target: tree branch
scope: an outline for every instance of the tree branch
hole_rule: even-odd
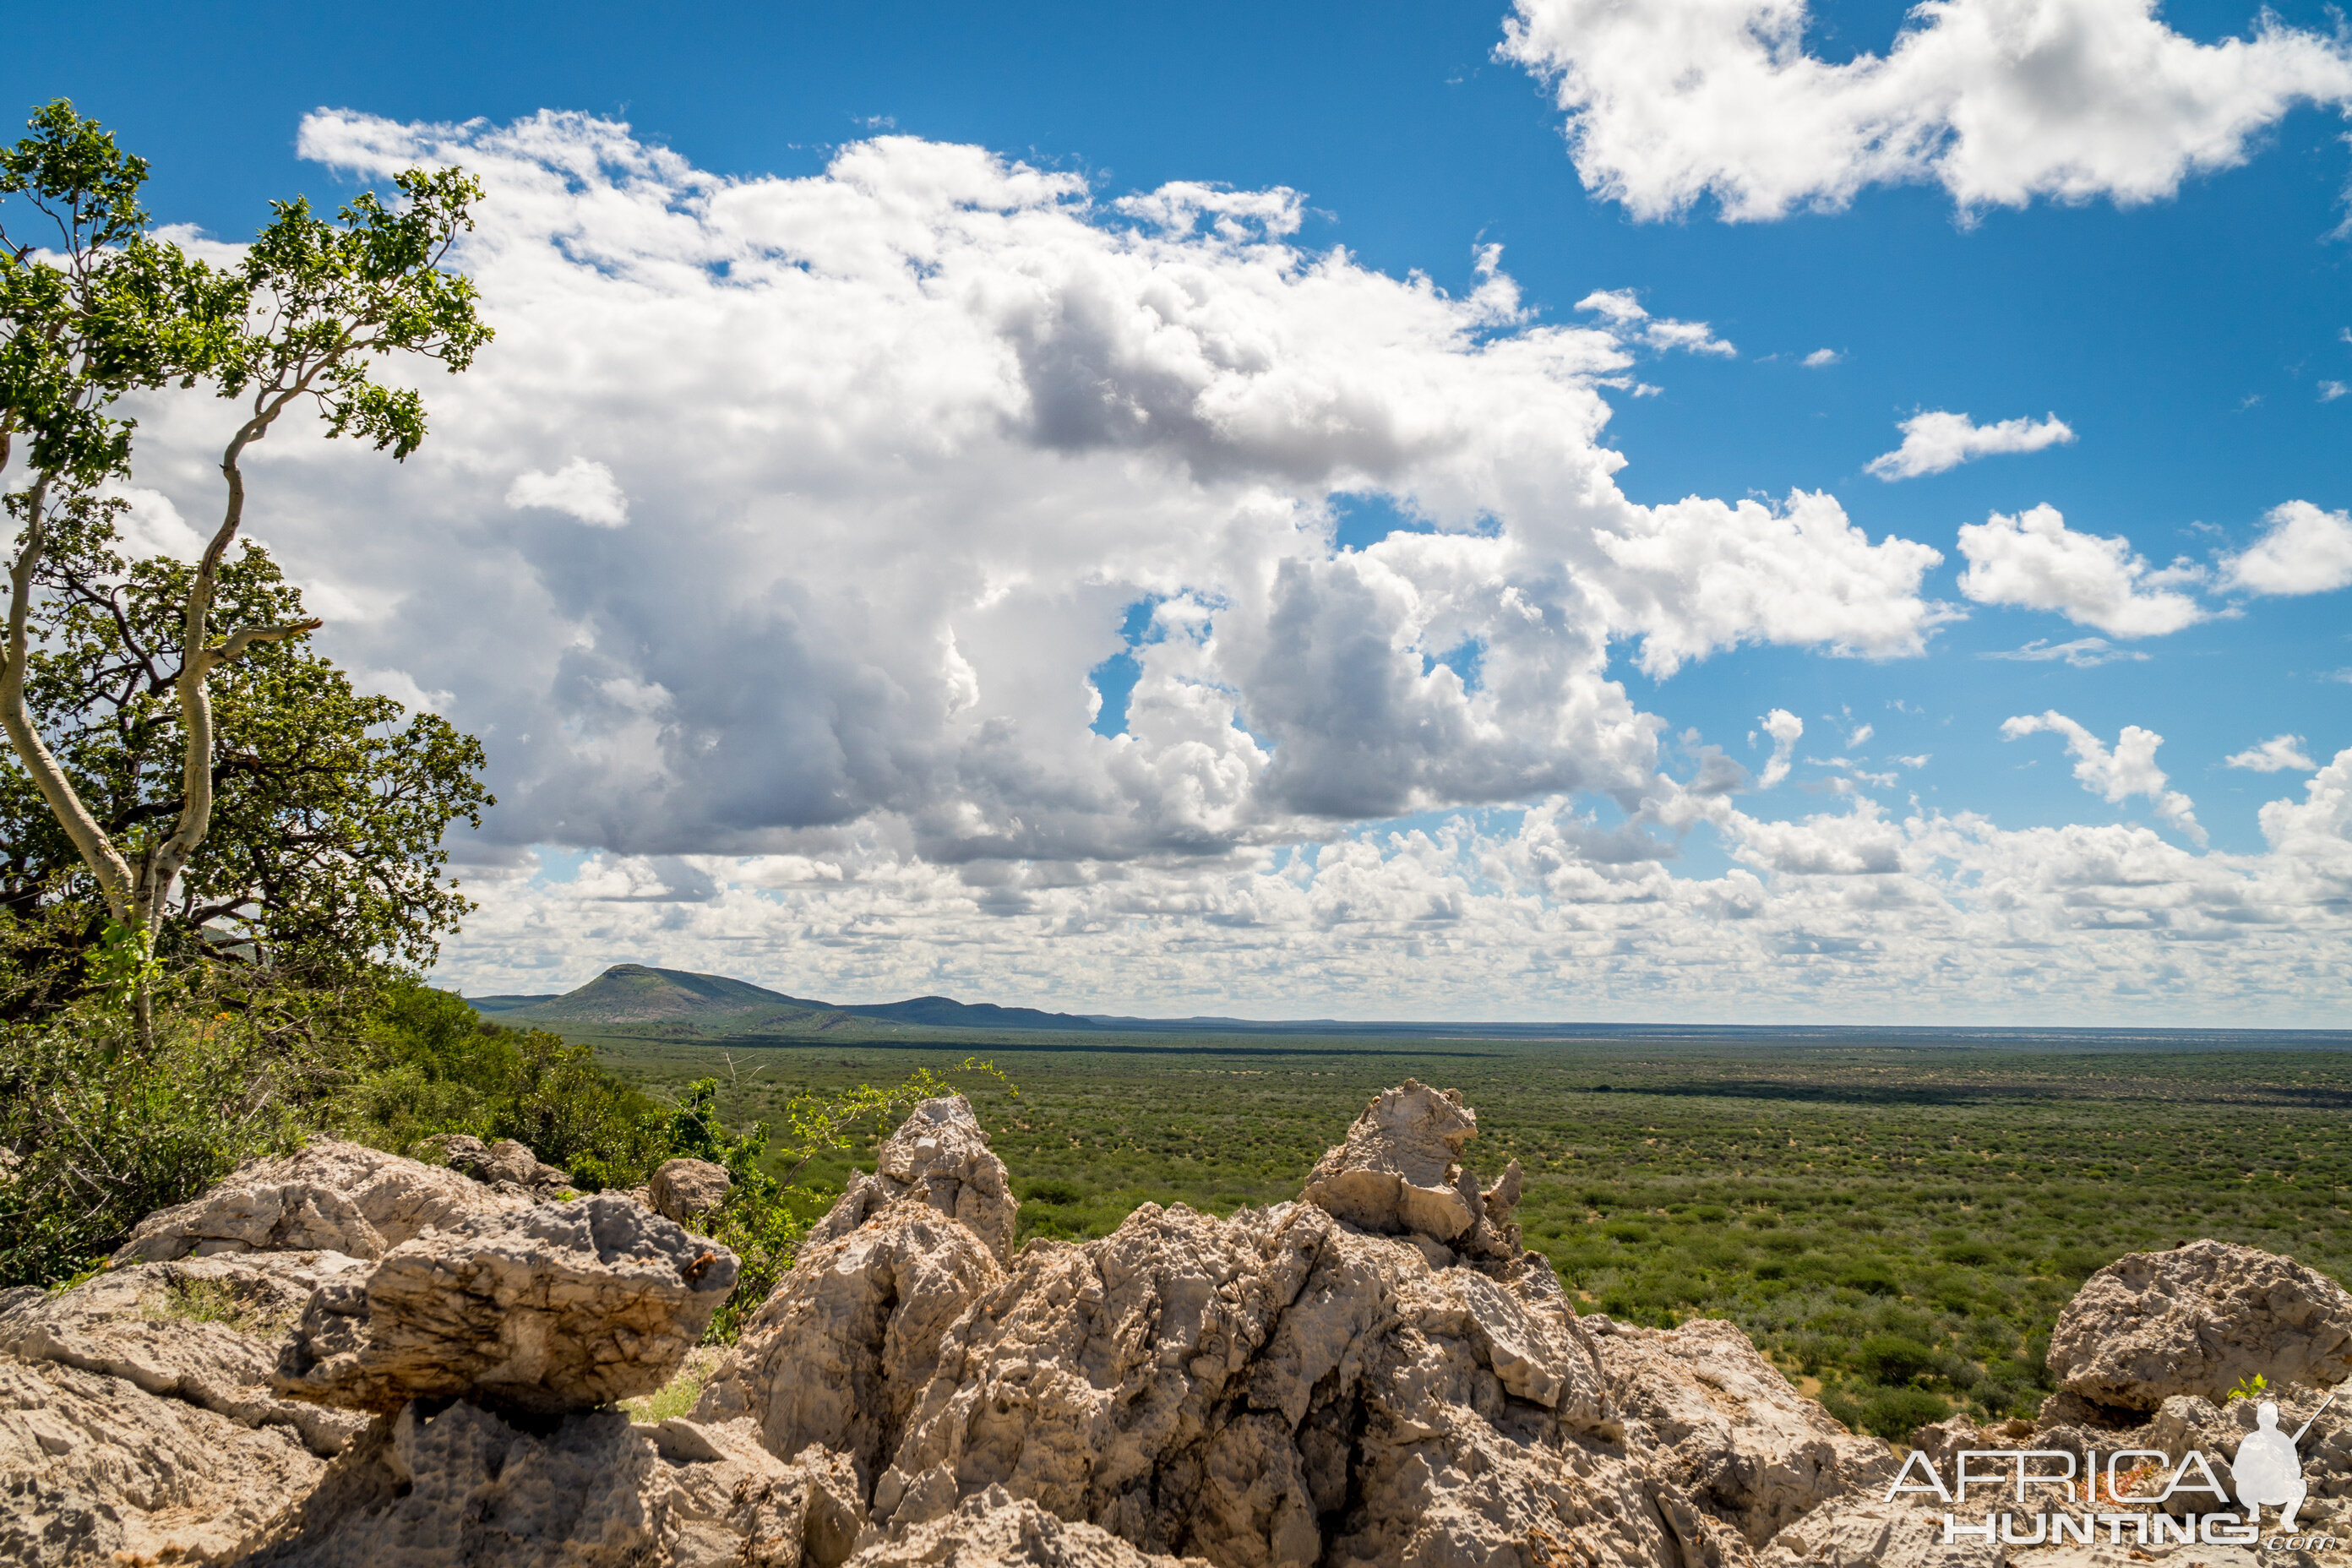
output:
[[[115,919],[128,921],[135,896],[131,868],[95,819],[35,728],[24,688],[29,662],[29,628],[31,599],[45,542],[44,520],[49,482],[46,476],[27,493],[23,533],[10,570],[10,598],[5,659],[0,665],[0,721],[25,767],[97,879]]]

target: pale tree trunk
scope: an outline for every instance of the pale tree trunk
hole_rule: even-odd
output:
[[[132,995],[139,1047],[151,1055],[154,1043],[152,963],[174,882],[207,835],[214,804],[213,756],[215,736],[208,675],[258,643],[280,641],[319,628],[320,621],[236,628],[216,648],[209,646],[208,623],[220,563],[241,528],[245,487],[238,458],[245,447],[263,436],[288,402],[309,385],[309,376],[264,402],[230,441],[221,466],[229,490],[224,518],[200,561],[184,611],[182,664],[175,686],[184,732],[182,809],[171,835],[142,855],[136,869],[98,822],[37,731],[25,690],[28,664],[30,601],[46,540],[46,509],[52,482],[46,475],[28,493],[24,531],[11,566],[5,665],[0,667],[0,726],[100,886],[110,915],[138,942],[140,967]]]

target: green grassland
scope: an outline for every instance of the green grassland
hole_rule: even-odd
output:
[[[1023,1198],[1022,1237],[1104,1235],[1140,1202],[1181,1203],[1219,1214],[1293,1197],[1311,1163],[1379,1089],[1410,1076],[1463,1091],[1481,1123],[1465,1161],[1488,1182],[1514,1157],[1528,1173],[1522,1226],[1586,1309],[1661,1326],[1696,1316],[1729,1317],[1845,1420],[1892,1437],[1958,1406],[1989,1415],[2029,1413],[2052,1385],[2042,1357],[2054,1317],[2086,1275],[2119,1255],[2205,1235],[2260,1246],[2352,1279],[2352,1053],[2306,1049],[1928,1044],[1845,1036],[1803,1040],[1647,1037],[1514,1041],[1283,1037],[1085,1037],[942,1032],[927,1043],[882,1039],[691,1040],[596,1030],[606,1065],[660,1091],[716,1073],[730,1121],[774,1118],[790,1096],[987,1058],[1020,1089],[1016,1099],[987,1074],[959,1074]],[[854,1161],[842,1157],[815,1174],[836,1184]]]

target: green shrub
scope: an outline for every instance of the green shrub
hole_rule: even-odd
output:
[[[1894,1388],[1874,1392],[1861,1404],[1861,1427],[1891,1442],[1906,1442],[1917,1427],[1943,1420],[1952,1413],[1948,1401],[1929,1392],[1915,1388]]]
[[[1882,1383],[1895,1385],[1906,1384],[1935,1367],[1937,1359],[1934,1350],[1914,1339],[1892,1333],[1866,1338],[1858,1348],[1853,1361],[1858,1369]]]
[[[302,1132],[323,1071],[316,1051],[299,1031],[278,1034],[232,1012],[159,1017],[153,1054],[140,1054],[128,1016],[85,1006],[0,1032],[0,1147],[15,1151],[16,1162],[0,1176],[0,1287],[51,1283],[81,1272],[122,1242],[137,1221],[151,1212],[185,1201],[245,1161],[290,1148]]]
[[[1900,1284],[1885,1263],[1871,1259],[1848,1264],[1837,1272],[1833,1281],[1840,1287],[1878,1296],[1889,1296],[1900,1293]]]

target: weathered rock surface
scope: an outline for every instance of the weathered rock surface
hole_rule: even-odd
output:
[[[64,1568],[123,1562],[207,1563],[232,1558],[258,1540],[273,1516],[313,1487],[326,1465],[283,1426],[251,1426],[184,1400],[146,1393],[131,1381],[58,1362],[0,1359],[0,1561],[17,1568]]]
[[[1512,1213],[1520,1195],[1521,1171],[1514,1160],[1494,1189],[1482,1193],[1474,1175],[1457,1163],[1462,1148],[1476,1135],[1475,1114],[1454,1090],[1439,1091],[1411,1079],[1379,1095],[1349,1128],[1343,1144],[1327,1152],[1308,1176],[1302,1198],[1357,1228],[1390,1235],[1418,1234],[1472,1256],[1516,1259],[1521,1237]]]
[[[147,1215],[112,1258],[117,1265],[257,1251],[331,1251],[370,1260],[428,1231],[528,1206],[529,1198],[496,1192],[455,1173],[349,1142],[317,1139],[295,1153],[244,1166],[194,1201]]]
[[[693,1415],[698,1421],[725,1421],[747,1415],[758,1422],[771,1452],[785,1457],[814,1444],[851,1454],[868,1483],[895,1448],[909,1412],[935,1374],[939,1346],[950,1325],[1003,1279],[1003,1269],[980,1235],[918,1196],[908,1194],[849,1233],[803,1247],[792,1271],[752,1317],[707,1386]]]
[[[1027,1500],[1013,1500],[999,1487],[974,1497],[952,1513],[907,1531],[900,1539],[877,1541],[852,1559],[853,1568],[1209,1568],[1204,1560],[1147,1554],[1095,1524],[1066,1521]]]
[[[848,1456],[813,1446],[784,1463],[767,1453],[757,1427],[747,1419],[709,1426],[675,1418],[644,1430],[666,1462],[679,1495],[672,1510],[680,1525],[668,1559],[672,1568],[836,1568],[850,1556],[866,1523],[861,1487]]]
[[[690,1226],[724,1204],[733,1184],[724,1167],[703,1160],[680,1158],[665,1162],[655,1173],[648,1184],[647,1200],[655,1211],[682,1226]]]
[[[448,1168],[478,1183],[549,1196],[572,1185],[571,1173],[541,1162],[529,1147],[515,1140],[502,1140],[488,1144],[471,1135],[455,1134],[439,1140]]]
[[[319,1286],[356,1277],[367,1265],[337,1253],[254,1253],[133,1266],[109,1271],[67,1291],[30,1291],[0,1315],[0,1353],[28,1363],[54,1363],[124,1380],[146,1394],[186,1402],[247,1426],[283,1426],[314,1454],[336,1454],[365,1423],[356,1415],[279,1398],[269,1386],[280,1339]]]
[[[1781,1531],[1756,1559],[1757,1568],[2003,1568],[2016,1560],[2008,1547],[1970,1538],[1942,1544],[1942,1511],[1877,1500],[1884,1487],[1865,1497],[1849,1498],[1820,1510]],[[2117,1548],[2112,1562],[2121,1568],[2123,1548]],[[2032,1559],[2038,1566],[2051,1562],[2038,1553]]]
[[[1893,1454],[1884,1442],[1853,1435],[1787,1382],[1734,1324],[1717,1320],[1693,1321],[1669,1331],[1620,1324],[1598,1316],[1582,1320],[1598,1347],[1610,1396],[1628,1423],[1641,1426],[1664,1470],[1700,1508],[1737,1529],[1750,1545],[1761,1546],[1786,1525],[1843,1493],[1885,1485],[1895,1471]]]
[[[2219,1403],[2241,1381],[2260,1373],[2274,1385],[2301,1381],[2333,1385],[2352,1375],[2352,1294],[2322,1274],[2283,1257],[2209,1238],[2167,1251],[2128,1254],[2091,1277],[2060,1317],[2053,1330],[2047,1363],[2065,1390],[2101,1404],[2150,1412],[2175,1394],[2193,1394]]]
[[[430,1414],[419,1404],[375,1425],[246,1561],[253,1568],[437,1568],[451,1563],[541,1568],[835,1568],[847,1558],[864,1521],[846,1460],[815,1450],[787,1464],[768,1454],[747,1422],[710,1428],[676,1421],[638,1427],[613,1410],[568,1414],[543,1433],[525,1431],[479,1406],[460,1403]]]
[[[878,1152],[876,1173],[854,1175],[844,1194],[805,1238],[808,1245],[820,1245],[850,1234],[887,1206],[908,1198],[964,1225],[1001,1263],[1010,1258],[1020,1204],[1013,1197],[1003,1163],[992,1152],[968,1101],[961,1095],[930,1100],[919,1105]]]
[[[1799,1394],[1731,1324],[1701,1321],[1664,1331],[1575,1315],[1547,1263],[1517,1248],[1517,1167],[1483,1192],[1458,1160],[1476,1124],[1458,1098],[1410,1082],[1378,1098],[1313,1173],[1303,1201],[1219,1218],[1147,1204],[1105,1239],[1009,1249],[1018,1205],[967,1103],[922,1106],[821,1223],[687,1418],[633,1427],[610,1403],[664,1384],[733,1281],[734,1259],[627,1194],[539,1205],[483,1149],[485,1181],[331,1143],[247,1172],[140,1231],[159,1260],[131,1262],[69,1291],[0,1294],[0,1560],[47,1568],[109,1561],[429,1568],[457,1564],[644,1568],[2126,1568],[2129,1546],[2011,1548],[1973,1539],[1941,1544],[1942,1506],[1885,1496],[1894,1457]],[[2257,1410],[2216,1394],[2260,1370],[2291,1430],[2352,1367],[2352,1297],[2285,1258],[2203,1242],[2104,1269],[2068,1310],[2052,1361],[2067,1381],[2036,1420],[1984,1430],[1958,1416],[1914,1435],[1944,1472],[1964,1447],[2208,1454],[2223,1483]],[[2333,1524],[2334,1500],[2352,1496],[2352,1419],[2316,1423],[2303,1447],[2306,1525]],[[688,1166],[644,1195],[691,1218],[724,1191]],[[2233,1568],[2256,1553],[2200,1545],[2179,1562]],[[331,1233],[358,1249],[272,1249]]]
[[[1521,1561],[1538,1533],[1607,1563],[1720,1563],[1738,1538],[1696,1510],[1672,1483],[1627,1454],[1605,1399],[1598,1357],[1546,1265],[1491,1274],[1463,1265],[1438,1267],[1412,1240],[1361,1234],[1313,1205],[1295,1204],[1221,1219],[1147,1204],[1108,1237],[1082,1246],[1032,1242],[1001,1285],[948,1332],[933,1380],[872,1500],[877,1524],[897,1533],[940,1518],[993,1486],[1064,1518],[1093,1521],[1149,1553],[1201,1555],[1219,1564]]]
[[[668,1381],[734,1284],[735,1256],[615,1194],[599,1195],[457,1225],[392,1249],[364,1278],[326,1284],[312,1297],[282,1354],[273,1386],[287,1397],[388,1415],[413,1399],[469,1398],[528,1411],[562,1413],[654,1392]]]

